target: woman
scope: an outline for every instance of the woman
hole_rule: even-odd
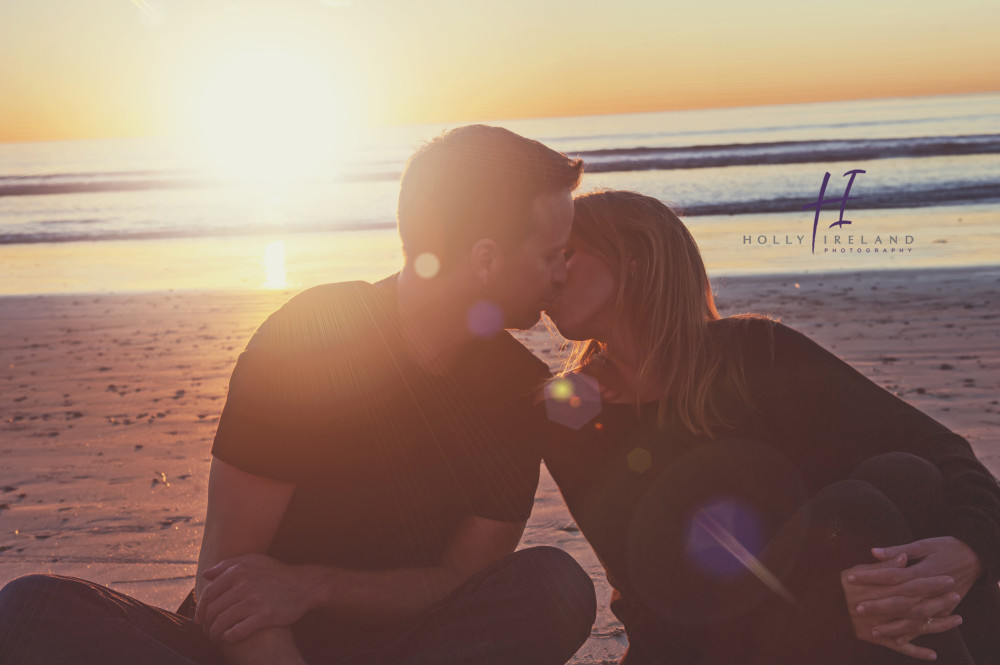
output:
[[[546,386],[547,464],[580,528],[603,563],[613,589],[612,610],[626,627],[630,646],[622,663],[902,663],[937,659],[941,662],[988,663],[1000,657],[998,567],[1000,548],[1000,488],[964,439],[878,386],[797,331],[763,316],[747,315],[720,318],[697,246],[678,216],[659,201],[633,192],[607,191],[577,197],[565,290],[547,313],[565,338],[576,341],[566,374]]]

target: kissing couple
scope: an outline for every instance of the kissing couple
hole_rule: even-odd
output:
[[[554,546],[519,547],[544,460],[582,533],[594,548],[613,589],[611,608],[628,633],[623,665],[892,664],[935,659],[943,663],[992,663],[1000,656],[1000,487],[963,438],[874,383],[803,334],[769,317],[751,314],[720,317],[698,246],[677,214],[657,199],[624,190],[578,194],[583,162],[501,128],[473,124],[447,131],[415,151],[401,177],[397,216],[405,264],[382,281],[324,284],[299,293],[263,322],[238,359],[212,447],[206,517],[194,588],[174,613],[83,579],[44,574],[17,577],[0,590],[0,661],[13,664],[286,665],[443,663],[553,665],[568,662],[589,636],[597,607],[592,579],[571,556]],[[507,330],[532,328],[544,312],[570,345],[556,376]]]

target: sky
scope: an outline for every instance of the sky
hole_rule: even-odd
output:
[[[510,0],[488,3],[465,0],[226,0],[4,0],[0,5],[0,142],[123,136],[216,134],[233,121],[260,122],[262,117],[298,124],[306,130],[335,125],[463,121],[739,106],[1000,90],[1000,51],[994,30],[1000,23],[1000,2],[976,0],[931,3],[898,0],[809,3],[793,0],[662,2],[575,0]]]

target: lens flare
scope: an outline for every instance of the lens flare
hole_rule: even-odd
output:
[[[601,411],[600,389],[597,380],[584,374],[577,373],[556,378],[545,384],[544,392],[547,417],[554,422],[578,430],[596,417]]]
[[[414,262],[414,269],[418,276],[425,279],[430,279],[436,276],[440,270],[440,261],[435,254],[428,252],[424,252],[417,256]]]
[[[636,473],[643,473],[649,469],[652,465],[652,458],[651,453],[646,449],[641,447],[637,447],[629,452],[626,459],[629,469]]]
[[[743,569],[749,571],[773,592],[790,604],[795,605],[796,599],[775,574],[770,571],[750,549],[760,550],[762,546],[762,534],[755,515],[735,500],[721,499],[705,506],[695,513],[688,531],[687,553],[695,565],[718,578],[725,579],[734,577]]]
[[[564,402],[569,400],[574,394],[573,384],[569,379],[563,378],[557,378],[550,382],[548,389],[549,393],[553,399]]]
[[[498,305],[489,301],[480,301],[470,308],[467,315],[467,325],[470,332],[479,337],[486,338],[492,337],[503,329],[503,314]]]

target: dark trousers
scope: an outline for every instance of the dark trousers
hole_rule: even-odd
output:
[[[648,533],[631,546],[635,552],[655,552],[656,560],[632,556],[632,582],[644,585],[632,594],[616,594],[612,607],[626,626],[631,644],[622,665],[793,665],[913,665],[918,660],[855,638],[840,580],[840,572],[861,563],[876,563],[869,549],[902,544],[944,534],[939,511],[945,500],[944,478],[928,461],[906,453],[887,453],[863,462],[848,478],[825,487],[794,510],[789,510],[794,480],[778,461],[743,441],[708,444],[655,487],[646,505],[672,505],[670,509],[647,508],[632,531],[644,524]],[[936,650],[939,664],[986,665],[1000,662],[1000,589],[981,578],[954,611],[965,621],[958,629],[916,638],[913,643]],[[747,524],[759,518],[759,561],[782,585],[770,587],[729,553],[688,547],[680,556],[664,554],[687,537],[697,542],[691,531],[660,536],[666,524],[682,522],[713,496],[728,496],[727,502],[714,504],[711,526],[724,528],[749,542],[756,536]]]
[[[552,547],[536,547],[518,551],[491,564],[423,614],[403,624],[377,627],[332,625],[317,612],[309,612],[291,628],[304,658],[308,664],[404,665],[458,664],[561,664],[568,660],[589,636],[597,605],[592,580],[567,553]],[[225,658],[197,624],[184,616],[148,605],[106,587],[76,578],[51,575],[27,575],[13,580],[0,590],[0,662],[4,665],[225,665]]]

